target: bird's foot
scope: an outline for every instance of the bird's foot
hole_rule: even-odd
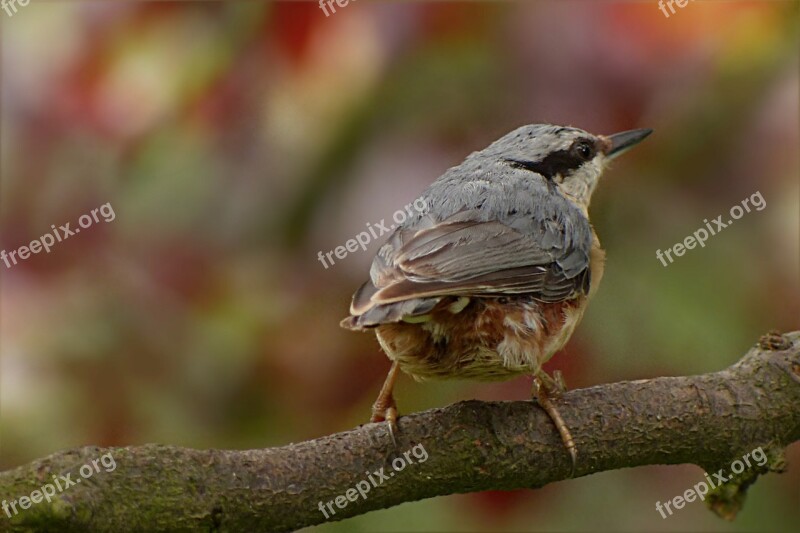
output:
[[[567,450],[570,455],[572,462],[572,468],[570,478],[574,476],[577,460],[577,448],[570,432],[564,421],[552,400],[560,398],[565,389],[563,378],[559,372],[554,372],[554,379],[543,372],[534,376],[532,394],[551,419],[556,427]]]
[[[538,397],[538,388],[543,388],[548,396],[553,399],[560,399],[567,389],[566,384],[561,371],[555,369],[552,376],[542,372],[534,377],[534,395]],[[539,385],[535,384],[538,378],[540,381]]]
[[[387,422],[389,434],[395,447],[396,445],[395,435],[397,432],[397,409],[393,394],[393,390],[399,371],[399,366],[397,362],[393,362],[382,388],[377,398],[372,407],[372,411],[371,422]]]
[[[392,395],[387,396],[380,396],[375,402],[372,407],[372,415],[370,421],[375,423],[380,422],[386,422],[391,440],[396,444],[395,434],[397,433],[397,417],[398,417],[396,404]]]

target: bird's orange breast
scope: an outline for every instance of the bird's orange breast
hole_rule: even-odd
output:
[[[378,340],[390,359],[397,361],[403,370],[417,379],[468,379],[488,381],[509,379],[520,374],[536,373],[542,365],[567,342],[583,313],[587,300],[586,296],[554,303],[539,302],[527,296],[496,298],[473,298],[460,312],[454,313],[449,310],[457,298],[446,298],[432,311],[427,322],[410,324],[402,323],[381,325],[377,329]]]

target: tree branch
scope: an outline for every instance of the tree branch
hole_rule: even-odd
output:
[[[333,521],[408,502],[441,495],[496,489],[536,488],[570,476],[570,459],[551,421],[532,401],[502,402],[469,401],[401,417],[395,445],[383,424],[367,424],[353,430],[279,448],[241,451],[188,449],[159,445],[119,448],[86,447],[58,453],[0,474],[0,500],[16,501],[17,514],[0,511],[0,532],[35,527],[63,531],[177,530],[286,531],[327,521],[319,502]],[[761,473],[784,470],[783,446],[800,439],[800,331],[785,335],[766,335],[740,362],[721,372],[697,376],[661,378],[609,384],[568,392],[557,404],[575,439],[579,453],[576,476],[638,465],[695,463],[709,472],[731,468],[731,462],[761,446],[769,460],[763,466],[753,465],[727,484],[714,490],[705,501],[720,515],[731,519],[740,507],[746,489]],[[53,498],[20,510],[20,498],[68,473],[81,482],[57,492]],[[84,480],[78,472],[81,466],[110,453],[117,468],[108,472],[102,466]],[[373,473],[383,467],[386,480]],[[353,490],[359,485],[366,497]]]

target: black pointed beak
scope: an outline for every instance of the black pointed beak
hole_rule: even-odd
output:
[[[644,128],[621,132],[606,137],[609,144],[605,153],[608,158],[612,159],[622,154],[643,140],[654,131],[648,128]]]

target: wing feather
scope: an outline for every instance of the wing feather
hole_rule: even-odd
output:
[[[372,308],[406,301],[447,296],[488,296],[529,294],[543,301],[561,301],[589,291],[589,240],[576,238],[575,229],[562,221],[549,219],[537,221],[530,218],[518,217],[508,224],[495,220],[482,220],[478,210],[464,210],[436,224],[431,220],[424,221],[414,229],[398,229],[378,252],[371,267],[371,279],[356,292],[351,307],[351,314],[360,315]],[[581,235],[590,233],[587,222]],[[415,309],[427,310],[427,306],[416,305]]]

